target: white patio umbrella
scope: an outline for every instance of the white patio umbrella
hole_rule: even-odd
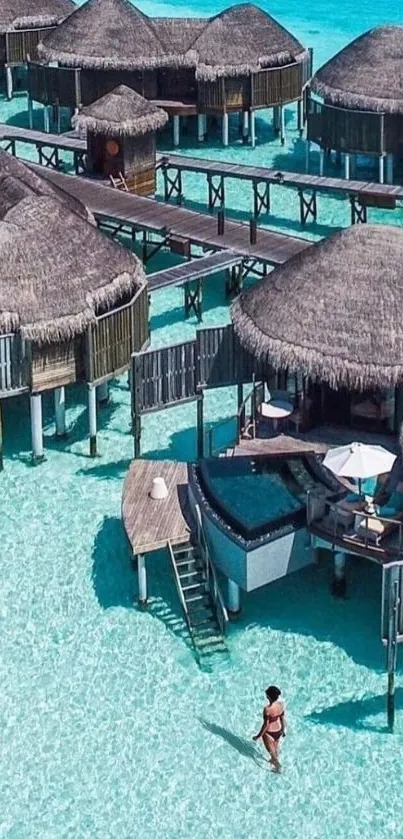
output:
[[[358,442],[330,449],[327,453],[322,464],[325,466],[337,476],[344,477],[357,478],[359,482],[359,492],[361,492],[361,480],[371,477],[390,472],[396,457],[396,456],[382,446],[365,444]]]

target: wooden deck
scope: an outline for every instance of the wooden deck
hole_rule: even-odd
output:
[[[87,142],[71,132],[61,135],[21,128],[0,123],[0,141],[5,141],[4,149],[16,156],[16,143],[20,142],[36,146],[39,164],[53,168],[58,169],[63,165],[59,158],[59,151],[72,152],[74,168],[77,175],[85,171],[84,159],[87,151]]]
[[[134,460],[124,483],[122,502],[122,515],[124,526],[134,554],[144,554],[166,547],[169,540],[173,546],[188,540],[190,529],[188,523],[189,517],[187,495],[187,463],[168,461]],[[164,477],[168,490],[167,499],[159,500],[152,500],[149,495],[154,477]]]
[[[168,246],[170,237],[179,237],[207,250],[232,250],[246,258],[272,266],[281,265],[293,256],[310,247],[312,243],[304,239],[274,232],[266,229],[258,228],[256,244],[250,244],[250,226],[241,222],[225,220],[224,233],[220,235],[218,231],[217,219],[212,216],[121,191],[113,189],[109,186],[90,178],[62,174],[55,170],[30,164],[34,170],[82,202],[93,214],[98,221],[114,220],[121,226],[125,226],[132,230],[141,230],[157,234],[166,239]]]
[[[242,257],[231,251],[220,251],[210,255],[196,259],[190,261],[155,273],[148,276],[148,287],[150,291],[174,285],[182,285],[238,265],[242,262]]]

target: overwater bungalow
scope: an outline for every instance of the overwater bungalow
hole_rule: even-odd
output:
[[[243,4],[229,8],[212,18],[149,18],[126,0],[88,0],[63,25],[58,33],[50,33],[43,40],[38,49],[43,65],[30,63],[28,84],[30,98],[43,103],[73,107],[86,106],[121,84],[128,85],[142,95],[162,105],[173,118],[174,144],[179,145],[180,117],[197,115],[199,140],[205,137],[207,116],[221,117],[223,144],[228,145],[228,117],[233,111],[243,114],[243,136],[255,143],[255,111],[261,108],[274,108],[275,127],[284,140],[285,123],[283,106],[292,102],[299,102],[299,125],[302,130],[304,90],[311,74],[311,54],[271,16],[253,4]]]
[[[392,183],[394,159],[402,156],[403,140],[403,99],[401,81],[403,70],[403,26],[381,26],[368,31],[349,44],[323,66],[313,77],[310,84],[311,90],[319,99],[310,98],[308,122],[308,140],[319,145],[321,150],[321,166],[323,170],[323,154],[335,151],[337,155],[344,155],[345,177],[349,179],[357,154],[379,158],[379,181]]]
[[[44,37],[76,9],[76,4],[71,0],[35,0],[34,4],[29,0],[1,0],[0,5],[0,67],[5,67],[8,97],[12,98],[13,86],[13,69],[26,63],[28,56],[35,59],[37,45]]]
[[[104,384],[114,376],[128,368],[132,351],[146,345],[148,338],[148,299],[145,278],[141,263],[132,253],[98,231],[94,223],[89,223],[86,209],[80,203],[52,185],[20,161],[0,150],[0,400],[24,394],[30,397],[33,458],[38,461],[43,455],[42,424],[42,394],[47,391],[55,391],[56,436],[65,435],[65,385],[87,383],[91,455],[96,454],[96,393],[98,385],[98,397],[105,396]]]
[[[156,132],[165,125],[168,119],[166,112],[151,103],[127,86],[121,85],[93,103],[81,109],[73,119],[73,126],[87,139],[87,171],[92,174],[98,174],[111,179],[114,184],[120,185],[128,191],[141,195],[154,194],[156,187]]]

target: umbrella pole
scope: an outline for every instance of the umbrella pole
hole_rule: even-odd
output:
[[[358,480],[358,486],[359,494],[361,497],[362,482],[360,477]]]

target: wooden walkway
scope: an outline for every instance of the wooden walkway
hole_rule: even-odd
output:
[[[99,223],[107,225],[111,219],[115,222],[115,233],[127,229],[133,233],[137,230],[142,230],[145,235],[143,239],[143,261],[147,260],[147,234],[155,234],[163,238],[156,247],[154,242],[154,253],[164,246],[172,247],[173,239],[178,239],[185,243],[208,250],[232,250],[250,260],[267,265],[275,266],[283,264],[292,257],[310,247],[312,243],[302,238],[294,237],[260,228],[256,232],[256,244],[251,244],[251,226],[240,222],[225,220],[223,233],[218,233],[220,219],[204,214],[114,189],[104,183],[88,178],[62,174],[53,169],[46,169],[35,164],[30,164],[34,170],[82,202],[93,214]]]
[[[122,502],[122,516],[125,529],[135,555],[148,553],[167,546],[169,540],[172,546],[188,541],[190,530],[187,521],[189,517],[187,494],[187,463],[168,461],[134,460],[124,483]],[[167,499],[153,500],[149,495],[154,477],[164,477],[168,491]]]
[[[206,176],[208,191],[207,203],[210,210],[217,206],[223,208],[225,204],[225,182],[227,178],[242,180],[251,183],[253,188],[254,212],[255,218],[264,212],[269,214],[271,207],[270,186],[274,184],[296,189],[299,195],[301,223],[305,223],[310,217],[315,221],[317,216],[316,193],[325,193],[349,198],[352,206],[352,223],[367,221],[367,206],[377,206],[394,210],[397,201],[403,201],[403,186],[393,185],[283,171],[267,168],[185,156],[174,154],[158,155],[157,163],[163,172],[165,200],[172,198],[183,201],[182,172],[192,172]]]
[[[148,276],[148,288],[150,291],[174,285],[182,285],[238,265],[242,264],[242,256],[231,251],[220,251],[215,253],[157,272]]]
[[[58,152],[63,151],[71,152],[73,156],[74,167],[77,175],[84,171],[84,157],[87,151],[87,143],[72,132],[59,135],[29,129],[25,129],[0,123],[0,140],[6,141],[5,150],[16,156],[16,143],[20,142],[34,145],[37,151],[39,164],[58,169],[61,165]]]

